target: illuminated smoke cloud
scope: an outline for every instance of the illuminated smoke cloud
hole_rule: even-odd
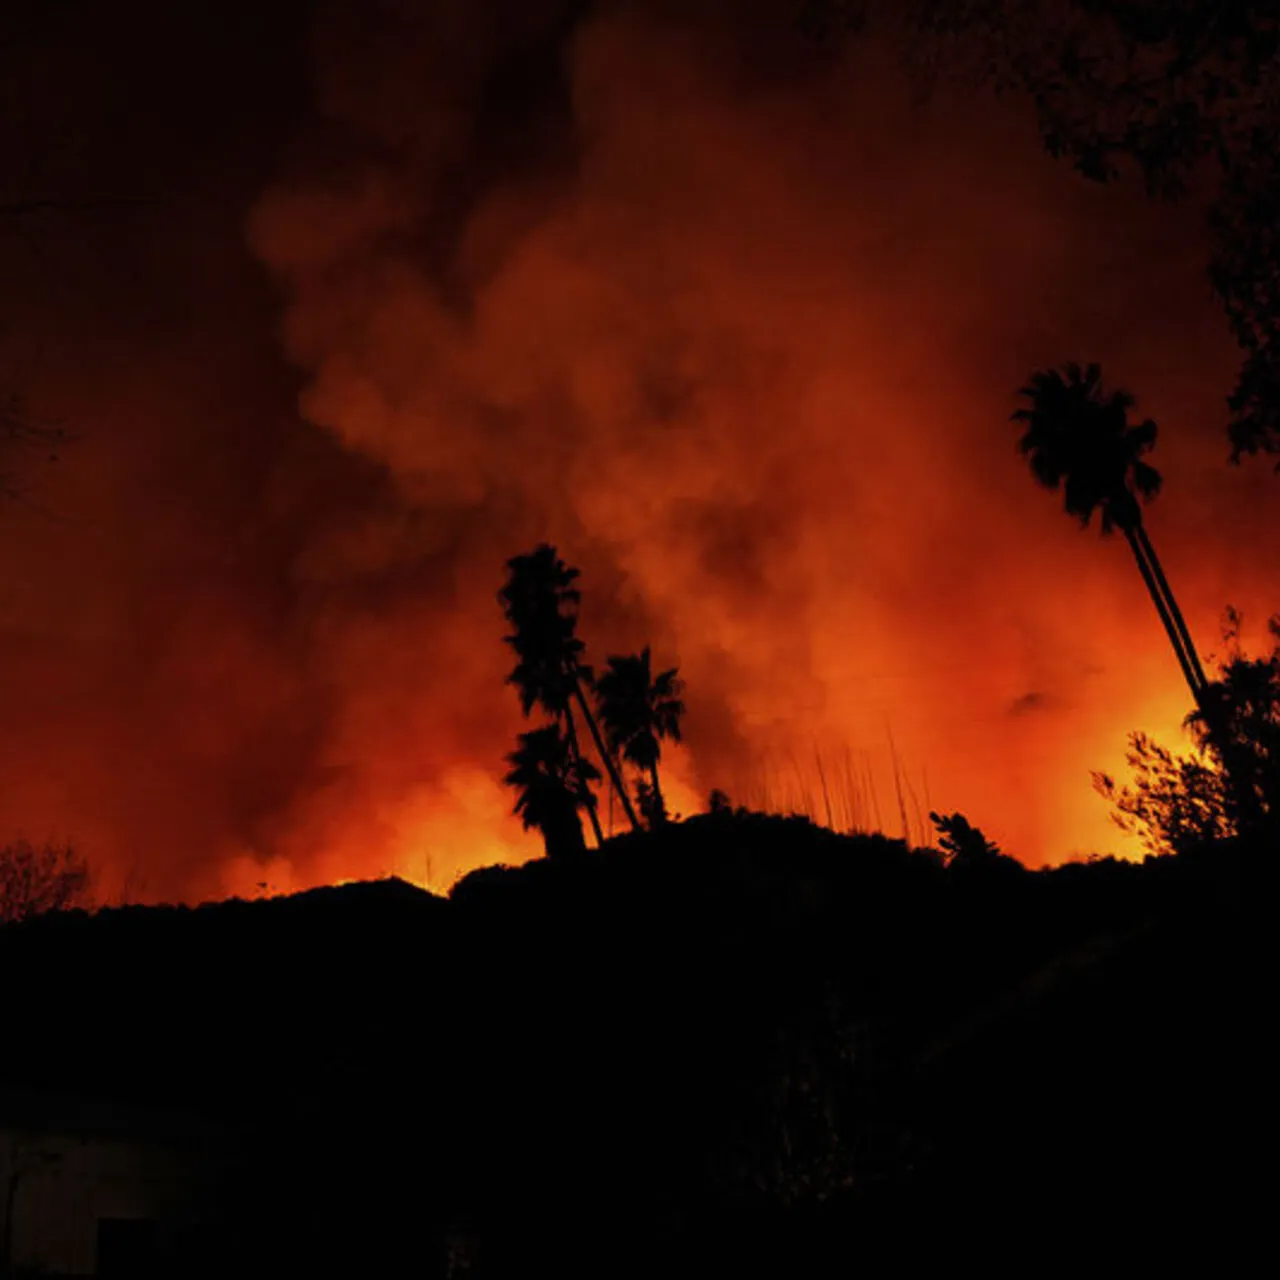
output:
[[[1090,762],[1114,756],[1130,723],[1180,708],[1175,676],[1122,551],[1079,538],[1031,486],[1012,450],[1011,393],[1029,367],[1088,349],[1152,391],[1167,379],[1165,296],[1184,306],[1197,281],[1164,262],[1126,266],[1126,251],[1157,215],[1134,202],[1086,190],[1038,157],[1028,126],[975,102],[914,107],[899,80],[871,54],[841,61],[798,44],[770,59],[757,35],[649,6],[614,5],[571,28],[549,7],[544,26],[488,23],[484,42],[462,38],[457,10],[384,28],[355,62],[340,27],[321,42],[320,97],[334,117],[334,154],[270,192],[254,215],[254,243],[288,286],[288,349],[310,375],[302,412],[391,468],[408,502],[434,510],[454,538],[457,597],[485,600],[502,553],[547,535],[587,569],[589,637],[607,645],[653,640],[682,663],[693,691],[687,781],[783,793],[820,748],[830,768],[845,748],[874,754],[882,807],[889,808],[888,730],[914,783],[1006,824],[1008,841],[1035,857],[1106,828],[1085,783]],[[1150,661],[1133,687],[1109,648],[1127,631]],[[439,618],[435,643],[491,624],[464,607]],[[1219,602],[1193,594],[1203,631]],[[497,710],[501,693],[478,685],[467,694]],[[1196,440],[1216,463],[1219,439]]]
[[[1259,623],[1271,604],[1246,548],[1277,535],[1261,501],[1271,477],[1226,469],[1220,404],[1234,361],[1203,284],[1196,209],[1149,206],[1138,193],[1090,188],[1043,156],[1025,112],[962,94],[919,104],[882,50],[818,48],[728,4],[457,3],[326,6],[309,48],[314,110],[248,214],[248,240],[277,291],[276,334],[300,381],[299,414],[245,488],[240,524],[256,538],[214,591],[172,580],[174,623],[157,621],[166,689],[126,671],[156,706],[117,714],[110,740],[170,733],[175,742],[152,785],[92,759],[95,804],[115,787],[114,810],[90,829],[120,863],[127,840],[182,840],[187,861],[151,871],[166,892],[211,892],[396,871],[442,885],[471,864],[532,854],[496,779],[519,722],[495,596],[506,557],[548,538],[583,571],[583,631],[594,659],[649,643],[689,681],[688,747],[673,760],[672,808],[689,812],[717,785],[740,801],[821,806],[815,754],[844,805],[873,820],[867,769],[885,828],[896,834],[895,755],[914,832],[927,807],[965,810],[1008,849],[1032,861],[1117,845],[1088,771],[1118,765],[1130,727],[1172,731],[1186,705],[1176,666],[1122,545],[1080,533],[1032,483],[1014,449],[1013,391],[1034,366],[1095,357],[1162,422],[1167,492],[1152,511],[1151,530],[1202,645],[1211,648],[1218,609],[1232,599]],[[201,484],[195,463],[173,464],[177,495],[144,517],[156,541],[208,533],[182,496]],[[88,814],[54,785],[33,813]],[[228,403],[195,411],[200,422],[235,416]],[[135,550],[123,547],[119,577],[136,578]]]

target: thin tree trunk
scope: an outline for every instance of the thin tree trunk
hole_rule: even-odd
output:
[[[871,802],[875,831],[883,834],[884,827],[878,800],[878,793],[875,783],[874,774],[869,755],[863,751],[863,769]]]
[[[902,837],[904,844],[909,846],[910,839],[906,809],[901,782],[895,744],[889,723],[886,716],[886,730],[890,747],[894,781],[902,828]]]
[[[573,679],[574,692],[593,739],[605,765],[608,774],[617,792],[624,811],[634,831],[639,831],[642,827],[610,753],[605,746],[597,724],[583,693],[580,679],[575,672]]]
[[[567,732],[574,760],[580,762],[582,758],[580,745],[571,705],[566,704],[565,708]],[[603,847],[604,839],[597,811],[596,798],[593,793],[588,792],[586,807],[598,847]]]
[[[1165,600],[1172,619],[1180,635],[1193,672],[1201,688],[1206,687],[1208,683],[1184,618],[1173,594],[1156,553],[1143,525],[1139,523],[1136,530],[1137,537]]]
[[[1140,523],[1135,531],[1125,531],[1142,574],[1177,653],[1186,679],[1204,723],[1209,744],[1215,751],[1225,774],[1236,808],[1237,825],[1244,830],[1252,828],[1261,820],[1261,809],[1246,768],[1234,746],[1218,706],[1209,695],[1209,683],[1197,656],[1187,627],[1145,530]]]
[[[586,845],[577,802],[566,798],[563,809],[558,809],[554,822],[549,819],[543,833],[546,855],[549,859],[570,857],[585,854]]]
[[[1124,532],[1145,583],[1175,652],[1180,666],[1198,709],[1204,708],[1201,683],[1196,678],[1195,670],[1184,649],[1181,634],[1174,622],[1153,571],[1146,558],[1142,542],[1134,530],[1127,527]]]
[[[664,797],[660,786],[657,766],[656,762],[650,765],[650,776],[653,793],[655,825],[663,823],[667,820],[667,814]]]
[[[814,752],[815,756],[815,761],[825,808],[828,830],[836,831],[831,798],[820,752],[815,742]]]

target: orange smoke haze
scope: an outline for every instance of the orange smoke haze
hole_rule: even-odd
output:
[[[505,558],[546,538],[583,571],[582,633],[595,660],[648,643],[688,680],[687,746],[671,755],[673,809],[692,812],[716,786],[741,802],[823,809],[814,756],[822,758],[837,812],[900,833],[890,742],[909,783],[903,798],[916,836],[926,808],[960,809],[1028,863],[1132,847],[1112,828],[1089,771],[1121,768],[1129,729],[1174,736],[1189,699],[1125,545],[1075,528],[1015,454],[1014,390],[1035,366],[1094,358],[1160,422],[1165,488],[1149,526],[1202,649],[1214,649],[1221,607],[1235,602],[1257,630],[1278,602],[1265,575],[1280,542],[1269,470],[1227,467],[1222,402],[1237,358],[1206,289],[1199,209],[1150,204],[1135,190],[1090,187],[1043,156],[1025,108],[947,89],[922,103],[877,47],[821,48],[730,5],[625,4],[477,6],[460,1],[429,6],[326,6],[303,44],[272,28],[235,109],[170,84],[182,137],[137,123],[131,165],[164,176],[179,203],[100,231],[110,254],[62,226],[47,233],[79,291],[50,300],[29,263],[16,288],[47,342],[7,333],[5,347],[37,404],[80,434],[28,503],[6,509],[0,645],[9,679],[0,745],[11,829],[74,837],[101,870],[105,894],[189,898],[392,872],[441,888],[470,866],[534,854],[498,781],[519,720],[495,597]]]

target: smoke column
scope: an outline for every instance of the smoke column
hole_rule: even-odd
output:
[[[6,776],[21,779],[21,823],[81,837],[116,878],[135,871],[151,894],[197,896],[394,871],[441,887],[472,865],[534,853],[497,782],[520,723],[495,596],[505,558],[546,538],[583,571],[582,631],[594,660],[647,643],[688,680],[688,744],[670,759],[672,808],[692,813],[715,786],[742,802],[823,809],[816,759],[845,819],[899,828],[895,766],[916,837],[928,807],[960,810],[1030,863],[1126,845],[1088,785],[1091,768],[1120,769],[1130,728],[1175,737],[1189,697],[1124,544],[1076,529],[1015,454],[1014,391],[1034,367],[1094,358],[1159,421],[1165,486],[1149,525],[1202,649],[1213,649],[1220,608],[1232,601],[1258,629],[1274,605],[1261,570],[1278,542],[1270,474],[1226,467],[1222,402],[1236,359],[1204,284],[1200,209],[1148,204],[1136,190],[1090,187],[1042,155],[1028,111],[944,87],[922,102],[878,45],[816,46],[760,6],[534,3],[327,5],[312,15],[287,94],[287,125],[184,259],[202,314],[179,333],[154,320],[103,339],[91,299],[65,415],[93,413],[93,436],[69,451],[50,495],[81,524],[20,523],[31,555],[10,543]]]

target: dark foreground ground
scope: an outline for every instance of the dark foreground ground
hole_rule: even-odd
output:
[[[1033,1276],[1080,1265],[1105,1272],[1178,1264],[1230,1273],[1272,1255],[1274,869],[1269,850],[1226,847],[1140,866],[1106,861],[1029,874],[1007,859],[947,868],[888,839],[833,836],[802,821],[717,814],[612,844],[583,862],[475,872],[444,902],[395,881],[195,910],[138,908],[41,920],[0,933],[0,966],[8,990],[3,1082],[183,1108],[213,1120],[222,1134],[200,1257],[211,1275],[579,1276],[908,1274],[957,1264]]]

